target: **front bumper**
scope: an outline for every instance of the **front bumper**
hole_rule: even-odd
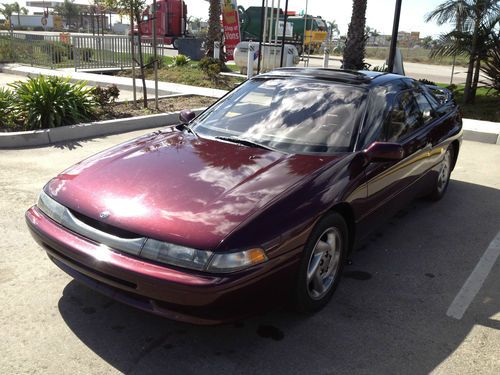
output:
[[[216,324],[230,321],[244,317],[268,306],[294,288],[295,275],[298,271],[301,249],[297,249],[246,270],[229,274],[210,274],[155,264],[114,250],[72,232],[50,219],[34,205],[26,213],[26,222],[34,239],[43,247],[52,261],[71,276],[92,288],[114,299],[141,309],[175,320],[199,324]]]

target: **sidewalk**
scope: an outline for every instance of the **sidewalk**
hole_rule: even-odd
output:
[[[25,76],[30,75],[46,75],[67,77],[70,76],[72,81],[87,81],[89,85],[108,85],[115,84],[121,90],[131,92],[133,86],[131,78],[100,74],[80,72],[76,72],[72,69],[54,70],[27,66],[15,64],[6,64],[0,67],[0,71],[10,76],[15,75]],[[474,141],[493,144],[500,144],[500,122],[491,122],[468,119],[463,119],[464,139]],[[228,91],[172,83],[168,82],[158,82],[159,95],[181,94],[186,95],[196,95],[219,98],[226,94]],[[154,81],[147,80],[146,85],[149,94],[154,93]],[[138,96],[141,96],[142,83],[140,80],[136,80]]]
[[[65,69],[57,70],[34,67],[16,64],[4,64],[0,69],[4,73],[22,75],[41,75],[52,76],[71,77],[71,81],[86,81],[90,85],[110,85],[114,84],[121,90],[131,90],[133,87],[132,79],[127,77],[122,77],[100,74],[80,72],[76,72],[72,69]],[[207,97],[220,98],[228,91],[172,83],[168,82],[158,82],[158,88],[160,95],[181,94],[207,96]],[[146,80],[146,87],[149,93],[154,93],[155,82],[151,80]],[[136,83],[139,93],[142,89],[142,82],[136,78]]]

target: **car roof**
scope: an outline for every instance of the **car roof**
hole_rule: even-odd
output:
[[[304,77],[313,78],[368,87],[377,86],[396,79],[404,79],[409,80],[410,78],[396,74],[383,72],[360,70],[361,71],[339,69],[319,68],[286,67],[288,68],[278,68],[258,76],[263,78],[270,77]]]

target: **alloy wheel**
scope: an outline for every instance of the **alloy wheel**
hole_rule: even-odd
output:
[[[331,288],[336,278],[340,263],[342,245],[341,240],[341,234],[337,228],[332,227],[325,230],[318,239],[311,254],[307,270],[307,291],[312,299],[318,300],[325,296]]]

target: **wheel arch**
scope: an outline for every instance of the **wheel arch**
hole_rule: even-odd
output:
[[[340,202],[331,207],[328,213],[333,212],[339,213],[343,217],[346,222],[348,229],[348,253],[351,253],[354,247],[356,231],[356,227],[353,210],[350,204],[346,202]]]
[[[452,170],[454,170],[458,157],[460,147],[460,143],[459,140],[454,140],[451,144],[451,145],[453,148],[453,155],[452,166]]]

